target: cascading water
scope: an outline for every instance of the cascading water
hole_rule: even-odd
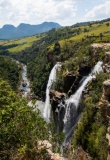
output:
[[[66,110],[64,120],[64,131],[66,135],[66,137],[63,145],[65,145],[73,133],[75,126],[76,125],[78,120],[80,116],[80,114],[78,110],[80,109],[79,104],[81,99],[82,93],[89,81],[90,81],[97,76],[95,76],[95,75],[101,72],[102,70],[103,72],[102,67],[102,65],[103,63],[99,61],[95,66],[91,73],[88,76],[83,82],[82,84],[76,92],[76,93],[71,96],[67,101],[66,99]]]
[[[50,73],[48,82],[46,90],[46,98],[44,110],[43,116],[46,121],[49,122],[51,108],[50,107],[50,98],[49,94],[51,87],[53,83],[54,81],[55,83],[56,77],[56,71],[60,66],[61,68],[61,64],[59,61],[53,68],[51,71],[51,73]]]

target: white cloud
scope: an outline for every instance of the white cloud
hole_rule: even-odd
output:
[[[100,19],[98,20],[103,19],[109,17],[110,17],[110,1],[108,0],[106,1],[104,0],[103,4],[101,4],[97,6],[96,6],[85,15],[85,19],[88,20],[97,20]]]
[[[62,25],[72,25],[74,22],[74,18],[76,15],[76,0],[0,0],[0,26],[2,26],[4,24],[12,24],[17,25],[22,22],[25,23],[36,24],[41,23],[45,21],[52,21],[60,23]]]

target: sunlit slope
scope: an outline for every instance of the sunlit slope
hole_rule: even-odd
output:
[[[71,37],[59,41],[62,46],[66,40],[66,42],[75,41],[79,41],[83,39],[84,38],[90,37],[89,38],[93,37],[97,40],[94,40],[97,42],[110,41],[110,20],[109,22],[105,22],[101,24],[102,23],[92,24],[91,26],[87,25],[88,26],[75,27],[71,27]],[[106,24],[109,23],[109,25]],[[50,47],[52,47],[51,45]]]
[[[31,47],[33,42],[38,40],[43,36],[39,35],[35,36],[37,35],[29,37],[13,40],[5,41],[0,41],[0,45],[7,46],[7,47],[12,45],[12,47],[9,47],[8,51],[14,53],[15,52],[19,52],[26,49],[26,48]]]

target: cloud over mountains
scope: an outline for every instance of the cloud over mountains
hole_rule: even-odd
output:
[[[52,21],[60,23],[65,25],[70,23],[71,20],[71,23],[73,18],[76,14],[76,0],[0,0],[0,23],[1,25],[7,22],[7,24],[13,24],[17,25],[22,22],[28,23],[35,24],[41,23],[45,21]]]
[[[45,21],[50,21],[60,23],[60,24],[65,26],[68,25],[72,25],[77,22],[84,21],[96,20],[101,19],[109,18],[110,16],[110,10],[109,8],[110,4],[110,0],[91,0],[93,1],[85,0],[0,0],[0,27],[1,27],[5,24],[12,24],[16,26],[21,23],[38,24],[39,24]]]

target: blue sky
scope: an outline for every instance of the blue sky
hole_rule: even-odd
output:
[[[62,25],[63,26],[68,26],[72,25],[77,22],[88,21],[99,20],[107,18],[110,18],[110,0],[0,0],[0,27],[1,27],[5,24],[12,24],[16,26],[17,26],[21,23],[38,24],[39,24],[45,21],[51,21],[56,22]]]

